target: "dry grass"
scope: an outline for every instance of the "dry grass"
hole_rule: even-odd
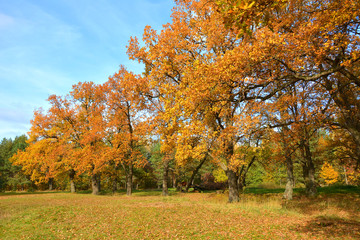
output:
[[[152,192],[142,192],[129,197],[123,195],[109,196],[94,196],[87,194],[56,193],[6,196],[0,196],[0,239],[360,239],[359,195],[353,194],[338,194],[322,196],[315,199],[310,199],[299,197],[290,202],[281,201],[281,194],[265,194],[261,195],[249,194],[243,195],[241,203],[235,204],[228,204],[224,194],[206,193],[178,194],[170,197],[163,197],[156,195]]]

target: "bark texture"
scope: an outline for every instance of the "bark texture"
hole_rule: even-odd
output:
[[[286,161],[287,177],[287,181],[285,191],[283,197],[284,199],[288,200],[292,200],[293,198],[293,191],[294,181],[293,166],[293,162],[290,155],[289,155],[288,151],[285,151],[286,157]]]
[[[53,185],[54,179],[53,178],[49,178],[48,185],[49,183],[49,191],[53,190]]]
[[[168,196],[168,179],[169,165],[169,161],[168,159],[164,159],[163,166],[164,166],[163,173],[162,190],[162,196]]]
[[[127,192],[126,195],[129,196],[132,194],[133,182],[133,165],[131,164],[130,163],[127,174],[126,188]]]
[[[96,174],[94,174],[94,176],[93,174],[91,178],[92,186],[92,194],[95,195],[99,195],[101,189],[100,188],[100,176]]]
[[[229,192],[229,197],[228,201],[229,203],[238,202],[240,201],[239,195],[238,182],[238,178],[236,174],[237,173],[232,170],[228,170],[227,169],[226,174],[228,178]]]
[[[75,193],[76,192],[76,188],[74,180],[75,176],[75,172],[74,170],[70,170],[69,172],[70,184],[70,189],[71,193]]]
[[[316,183],[315,178],[315,167],[312,159],[312,155],[310,150],[310,146],[307,139],[302,149],[303,155],[303,161],[302,165],[303,169],[303,175],[306,188],[306,194],[311,197],[314,197],[317,193]]]

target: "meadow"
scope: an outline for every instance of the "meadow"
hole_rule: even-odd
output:
[[[96,196],[86,193],[73,194],[64,192],[6,193],[0,193],[0,239],[360,239],[360,188],[352,187],[319,188],[319,195],[315,198],[306,198],[299,189],[295,194],[295,200],[287,201],[281,199],[281,189],[267,189],[251,188],[241,195],[241,202],[228,204],[226,194],[213,192],[201,193],[180,193],[172,191],[169,197],[162,197],[160,191],[136,191],[130,198],[121,192]]]

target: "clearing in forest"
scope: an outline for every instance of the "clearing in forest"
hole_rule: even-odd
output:
[[[161,197],[158,191],[140,191],[129,197],[122,194],[95,196],[88,194],[79,194],[59,193],[0,195],[0,239],[360,239],[360,201],[358,193],[334,194],[322,193],[316,198],[310,199],[297,195],[293,201],[282,201],[280,193],[256,194],[242,194],[240,203],[228,204],[226,195],[213,193],[174,193],[168,197]]]

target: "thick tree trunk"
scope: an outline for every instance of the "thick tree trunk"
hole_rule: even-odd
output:
[[[305,147],[307,159],[308,176],[306,179],[305,184],[306,182],[307,195],[310,196],[315,196],[317,193],[317,191],[315,179],[315,168],[313,163],[309,145],[307,144]]]
[[[317,189],[315,179],[315,167],[312,158],[312,154],[310,148],[309,137],[306,131],[303,139],[301,143],[301,151],[303,159],[302,164],[303,170],[303,174],[306,190],[305,188],[306,195],[310,197],[314,197],[317,193]]]
[[[168,196],[168,179],[169,165],[169,161],[168,159],[164,159],[163,165],[164,167],[163,171],[163,175],[162,192],[162,196]]]
[[[317,190],[316,185],[314,173],[315,173],[314,166],[311,162],[310,164],[303,165],[303,174],[305,182],[306,190],[306,194],[311,197],[315,196],[317,194]]]
[[[74,170],[70,170],[69,173],[70,183],[70,187],[71,193],[75,193],[76,191],[75,183],[74,180],[75,176],[75,172]]]
[[[309,165],[309,173],[308,171],[309,180],[307,190],[308,188],[308,195],[311,196],[315,196],[317,193],[317,185],[315,179],[315,168],[313,163],[311,160],[311,163]]]
[[[293,170],[293,163],[291,155],[291,151],[287,142],[287,137],[285,136],[289,134],[289,129],[287,126],[283,126],[281,132],[281,139],[284,151],[285,158],[286,160],[287,180],[287,181],[284,193],[283,198],[287,200],[292,200],[293,198],[293,187],[295,186],[295,182]]]
[[[71,193],[75,193],[76,192],[76,188],[74,180],[70,180],[70,187]]]
[[[133,176],[133,165],[131,164],[130,163],[127,175],[126,188],[127,192],[126,195],[129,196],[132,194],[132,188],[133,182],[132,184]]]
[[[194,179],[197,173],[198,173],[202,166],[205,162],[207,158],[207,156],[204,156],[204,157],[199,164],[194,170],[192,174],[190,179],[187,184],[186,187],[185,191],[188,192],[189,189],[192,184],[193,186]]]
[[[294,177],[293,170],[293,162],[290,155],[289,154],[287,150],[286,152],[286,158],[287,176],[287,181],[285,191],[283,197],[284,199],[288,200],[292,200],[293,196]]]
[[[53,185],[54,179],[53,178],[49,178],[48,185],[49,183],[49,191],[52,191],[53,189]]]
[[[238,202],[239,202],[240,198],[239,197],[238,180],[236,173],[237,172],[235,172],[231,170],[227,170],[226,172],[227,178],[228,176],[229,194],[229,203]]]
[[[98,174],[93,174],[95,175],[92,175],[91,179],[92,185],[92,194],[95,195],[99,195],[100,191],[100,176],[96,175]]]
[[[222,166],[228,179],[229,195],[228,201],[229,203],[238,202],[240,201],[239,195],[238,176],[237,174],[238,170],[232,170],[230,165],[231,165],[230,161],[233,156],[234,152],[234,144],[230,141],[225,141],[223,145],[224,149],[225,157],[227,162],[227,166]]]
[[[303,155],[305,163],[304,161],[303,164],[303,175],[305,183],[306,189],[306,194],[311,197],[315,196],[317,193],[317,191],[315,179],[315,168],[312,159],[309,143],[308,145],[307,143],[303,145]]]

